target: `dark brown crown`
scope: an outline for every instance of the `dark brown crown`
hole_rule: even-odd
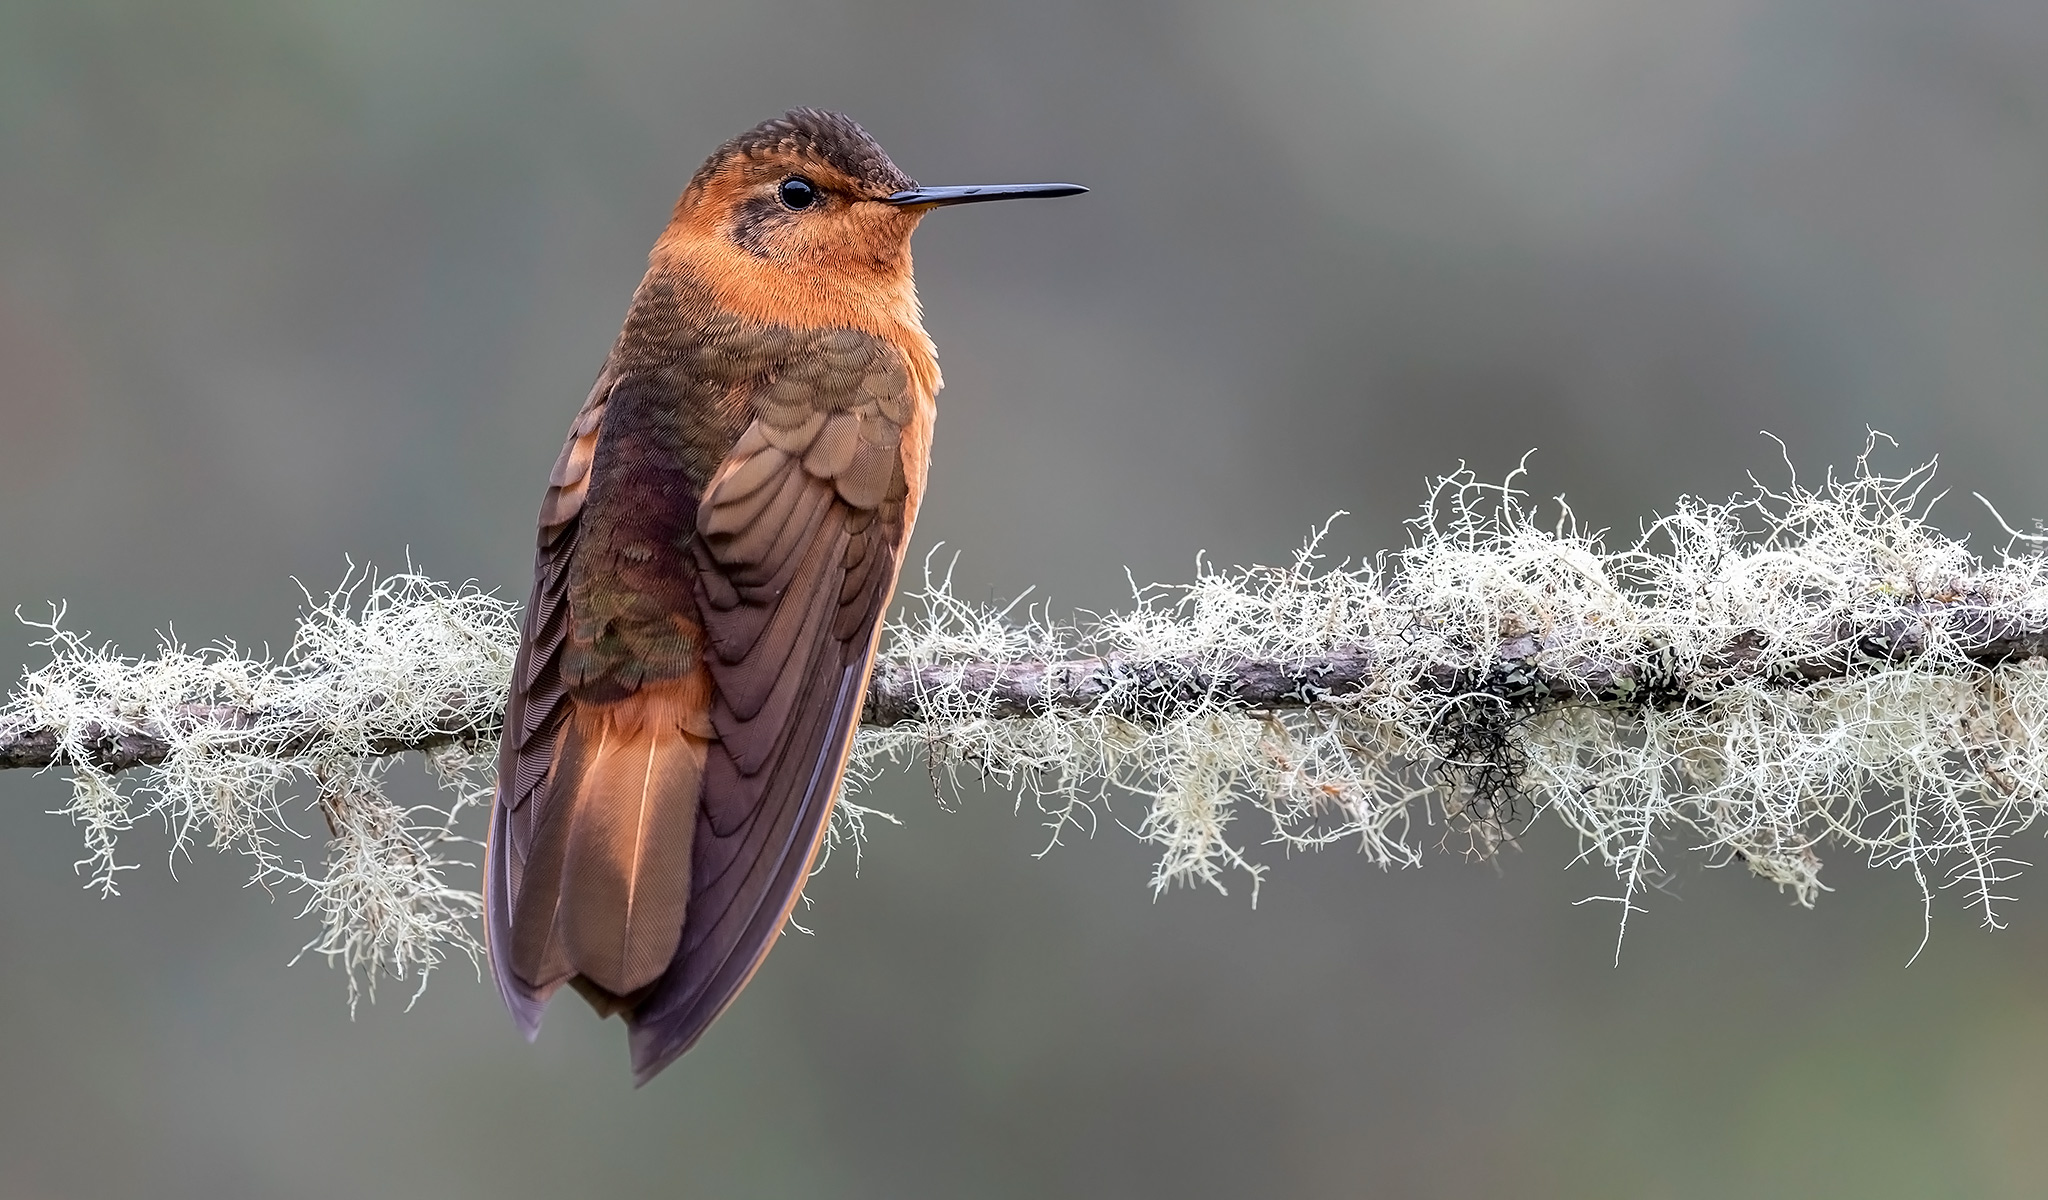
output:
[[[735,157],[757,158],[779,153],[809,155],[859,182],[864,189],[883,195],[915,187],[916,183],[899,170],[875,140],[854,120],[840,113],[799,107],[763,123],[721,145],[692,177],[691,187],[701,184],[723,163]]]

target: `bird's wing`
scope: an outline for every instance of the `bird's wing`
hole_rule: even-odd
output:
[[[529,1040],[537,1033],[548,989],[535,987],[517,976],[511,965],[511,922],[542,803],[540,796],[549,779],[560,734],[571,708],[560,662],[568,630],[568,576],[577,541],[599,435],[615,378],[608,371],[597,380],[574,422],[552,472],[540,515],[534,584],[524,616],[508,702],[486,858],[486,927],[493,972],[506,1003]]]
[[[669,970],[628,1016],[635,1074],[643,1082],[687,1049],[750,979],[780,932],[816,853],[860,711],[880,616],[895,582],[906,522],[904,430],[912,415],[909,382],[899,354],[882,339],[848,329],[798,335],[805,344],[749,388],[753,419],[712,477],[697,512],[694,581],[712,687],[710,743],[692,859],[689,907],[681,945]]]
[[[627,1010],[668,970],[681,940],[691,883],[691,860],[709,740],[711,683],[692,580],[699,495],[742,427],[727,401],[788,338],[726,322],[695,330],[683,358],[616,353],[572,430],[543,506],[535,586],[517,658],[493,822],[486,903],[493,970],[516,1017],[531,1036],[549,993],[570,981],[603,1013]]]

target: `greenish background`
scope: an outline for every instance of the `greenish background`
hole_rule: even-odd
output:
[[[2031,0],[1237,2],[892,0],[536,5],[457,0],[0,1],[0,594],[7,604],[69,598],[73,622],[139,650],[169,624],[187,641],[285,642],[303,581],[331,584],[351,556],[523,594],[542,480],[681,183],[719,140],[795,103],[853,112],[925,183],[1074,178],[1088,198],[939,213],[918,236],[920,284],[949,379],[920,544],[958,548],[961,591],[1103,610],[1138,579],[1185,579],[1197,559],[1275,562],[1334,509],[1342,554],[1395,546],[1429,476],[1466,460],[1496,478],[1534,446],[1532,486],[1623,532],[1683,491],[1720,496],[1783,471],[1772,430],[1806,471],[1850,460],[1873,425],[2020,520],[2048,511],[2048,7]],[[337,974],[287,962],[312,930],[244,884],[244,862],[203,852],[169,870],[162,830],[135,831],[118,900],[82,892],[58,778],[0,777],[0,1196],[1621,1197],[2048,1196],[2048,892],[2027,875],[1995,936],[1945,894],[1925,953],[1912,881],[1832,854],[1818,910],[1684,855],[1615,963],[1610,881],[1546,825],[1496,868],[1437,853],[1422,870],[1382,874],[1341,850],[1273,862],[1263,894],[1147,893],[1148,852],[1115,827],[1037,860],[1041,829],[993,793],[941,810],[911,773],[882,793],[907,824],[876,835],[859,875],[835,862],[807,922],[698,1050],[641,1092],[629,1088],[620,1031],[565,1003],[532,1048],[464,967],[445,971],[410,1014],[399,988],[351,1024]],[[0,665],[35,660],[25,630],[6,630]],[[1983,515],[1952,499],[1941,512],[1983,537]]]

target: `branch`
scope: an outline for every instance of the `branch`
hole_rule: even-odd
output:
[[[1527,706],[1533,712],[1570,703],[1618,708],[1667,706],[1716,687],[1745,682],[1791,685],[1845,679],[1879,665],[1902,665],[1927,654],[1932,644],[1985,668],[2048,654],[2048,612],[2009,613],[1959,601],[1902,605],[1896,615],[1859,625],[1841,621],[1799,641],[1803,654],[1771,641],[1766,631],[1745,631],[1707,654],[1703,672],[1685,680],[1648,666],[1575,653],[1587,639],[1585,630],[1530,633],[1502,640],[1492,651],[1492,662],[1477,672],[1463,665],[1463,656],[1425,665],[1417,688],[1445,696],[1481,692]],[[1060,712],[1111,712],[1132,721],[1164,721],[1219,705],[1249,711],[1311,708],[1373,687],[1393,664],[1372,645],[1353,644],[1292,660],[1231,657],[1212,669],[1193,659],[1156,660],[1116,654],[1051,662],[916,665],[881,660],[870,682],[862,723],[879,729],[926,720],[922,697],[945,690],[984,703],[991,718],[1022,718]],[[1661,647],[1645,647],[1645,657],[1655,660]]]
[[[1791,686],[1843,679],[1922,658],[1934,645],[1984,669],[2048,654],[2048,612],[2003,612],[1981,600],[1902,604],[1894,614],[1859,625],[1840,621],[1790,643],[1774,642],[1764,630],[1746,631],[1705,655],[1705,670],[1685,679],[1644,666],[1573,653],[1587,640],[1584,630],[1527,633],[1500,641],[1487,668],[1475,672],[1453,659],[1426,665],[1415,685],[1437,695],[1485,694],[1523,705],[1532,713],[1572,703],[1617,709],[1666,707],[1738,682]],[[876,729],[918,725],[928,719],[924,697],[941,691],[980,705],[996,720],[1083,712],[1154,724],[1219,706],[1246,712],[1311,708],[1373,687],[1387,669],[1386,657],[1370,645],[1346,645],[1295,660],[1231,658],[1212,668],[1195,659],[1151,659],[1120,654],[1042,662],[917,664],[882,658],[870,680],[861,724]],[[305,755],[328,735],[321,713],[185,703],[161,718],[111,724],[89,721],[65,731],[17,716],[0,717],[0,769],[81,766],[108,774],[161,763],[194,734],[266,732],[241,743],[245,752],[283,760]],[[368,754],[379,757],[494,741],[502,726],[502,706],[476,706],[470,697],[451,695],[410,734],[373,736],[364,743]],[[69,758],[66,745],[84,748],[79,760]]]
[[[1685,499],[1625,548],[1578,527],[1568,509],[1541,523],[1514,484],[1483,485],[1464,472],[1439,481],[1401,552],[1353,567],[1323,564],[1314,538],[1286,568],[1204,569],[1190,585],[1140,590],[1132,607],[1083,629],[961,603],[934,573],[886,638],[871,684],[834,840],[860,832],[859,790],[891,761],[920,763],[936,780],[991,782],[1035,801],[1054,843],[1132,797],[1144,806],[1134,831],[1160,849],[1153,885],[1262,877],[1234,823],[1249,815],[1286,848],[1350,843],[1377,866],[1417,865],[1421,843],[1453,837],[1486,854],[1548,812],[1615,874],[1621,928],[1662,876],[1668,836],[1815,901],[1823,850],[1832,844],[1911,873],[1924,899],[1957,884],[1984,924],[1998,925],[2009,837],[2048,814],[2048,561],[2023,549],[1984,562],[1927,522],[1929,469],[1883,477],[1860,463],[1852,475],[1716,503]],[[27,676],[0,714],[0,767],[68,767],[95,884],[114,890],[117,835],[144,815],[255,856],[258,878],[306,889],[324,930],[310,946],[367,980],[430,970],[447,948],[474,953],[475,893],[448,884],[459,812],[488,798],[518,614],[493,596],[415,576],[351,576],[308,610],[292,649],[278,662],[166,643],[152,658],[128,659],[47,622],[52,662]],[[285,866],[272,844],[300,787],[310,791],[332,838],[325,871]],[[381,790],[391,756],[420,749],[455,798],[444,805],[399,809]]]
[[[0,719],[0,769],[42,769],[54,766],[82,767],[104,773],[117,773],[139,767],[162,765],[180,744],[200,734],[241,734],[260,727],[270,734],[241,743],[247,752],[282,759],[298,758],[317,745],[326,733],[323,719],[318,715],[224,705],[187,704],[174,707],[166,717],[140,719],[131,724],[88,721],[65,730],[17,717]],[[450,697],[441,716],[431,719],[423,734],[374,737],[366,743],[370,755],[381,757],[436,750],[455,744],[494,739],[502,726],[502,711],[480,713],[463,710],[459,698]]]

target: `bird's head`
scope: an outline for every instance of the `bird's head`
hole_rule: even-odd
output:
[[[729,268],[741,273],[798,273],[817,283],[822,277],[859,285],[909,284],[909,238],[923,215],[935,207],[988,200],[1075,194],[1087,190],[1071,183],[920,188],[855,121],[839,113],[800,108],[768,121],[725,143],[697,171],[677,204],[669,235],[722,255],[730,253]]]

